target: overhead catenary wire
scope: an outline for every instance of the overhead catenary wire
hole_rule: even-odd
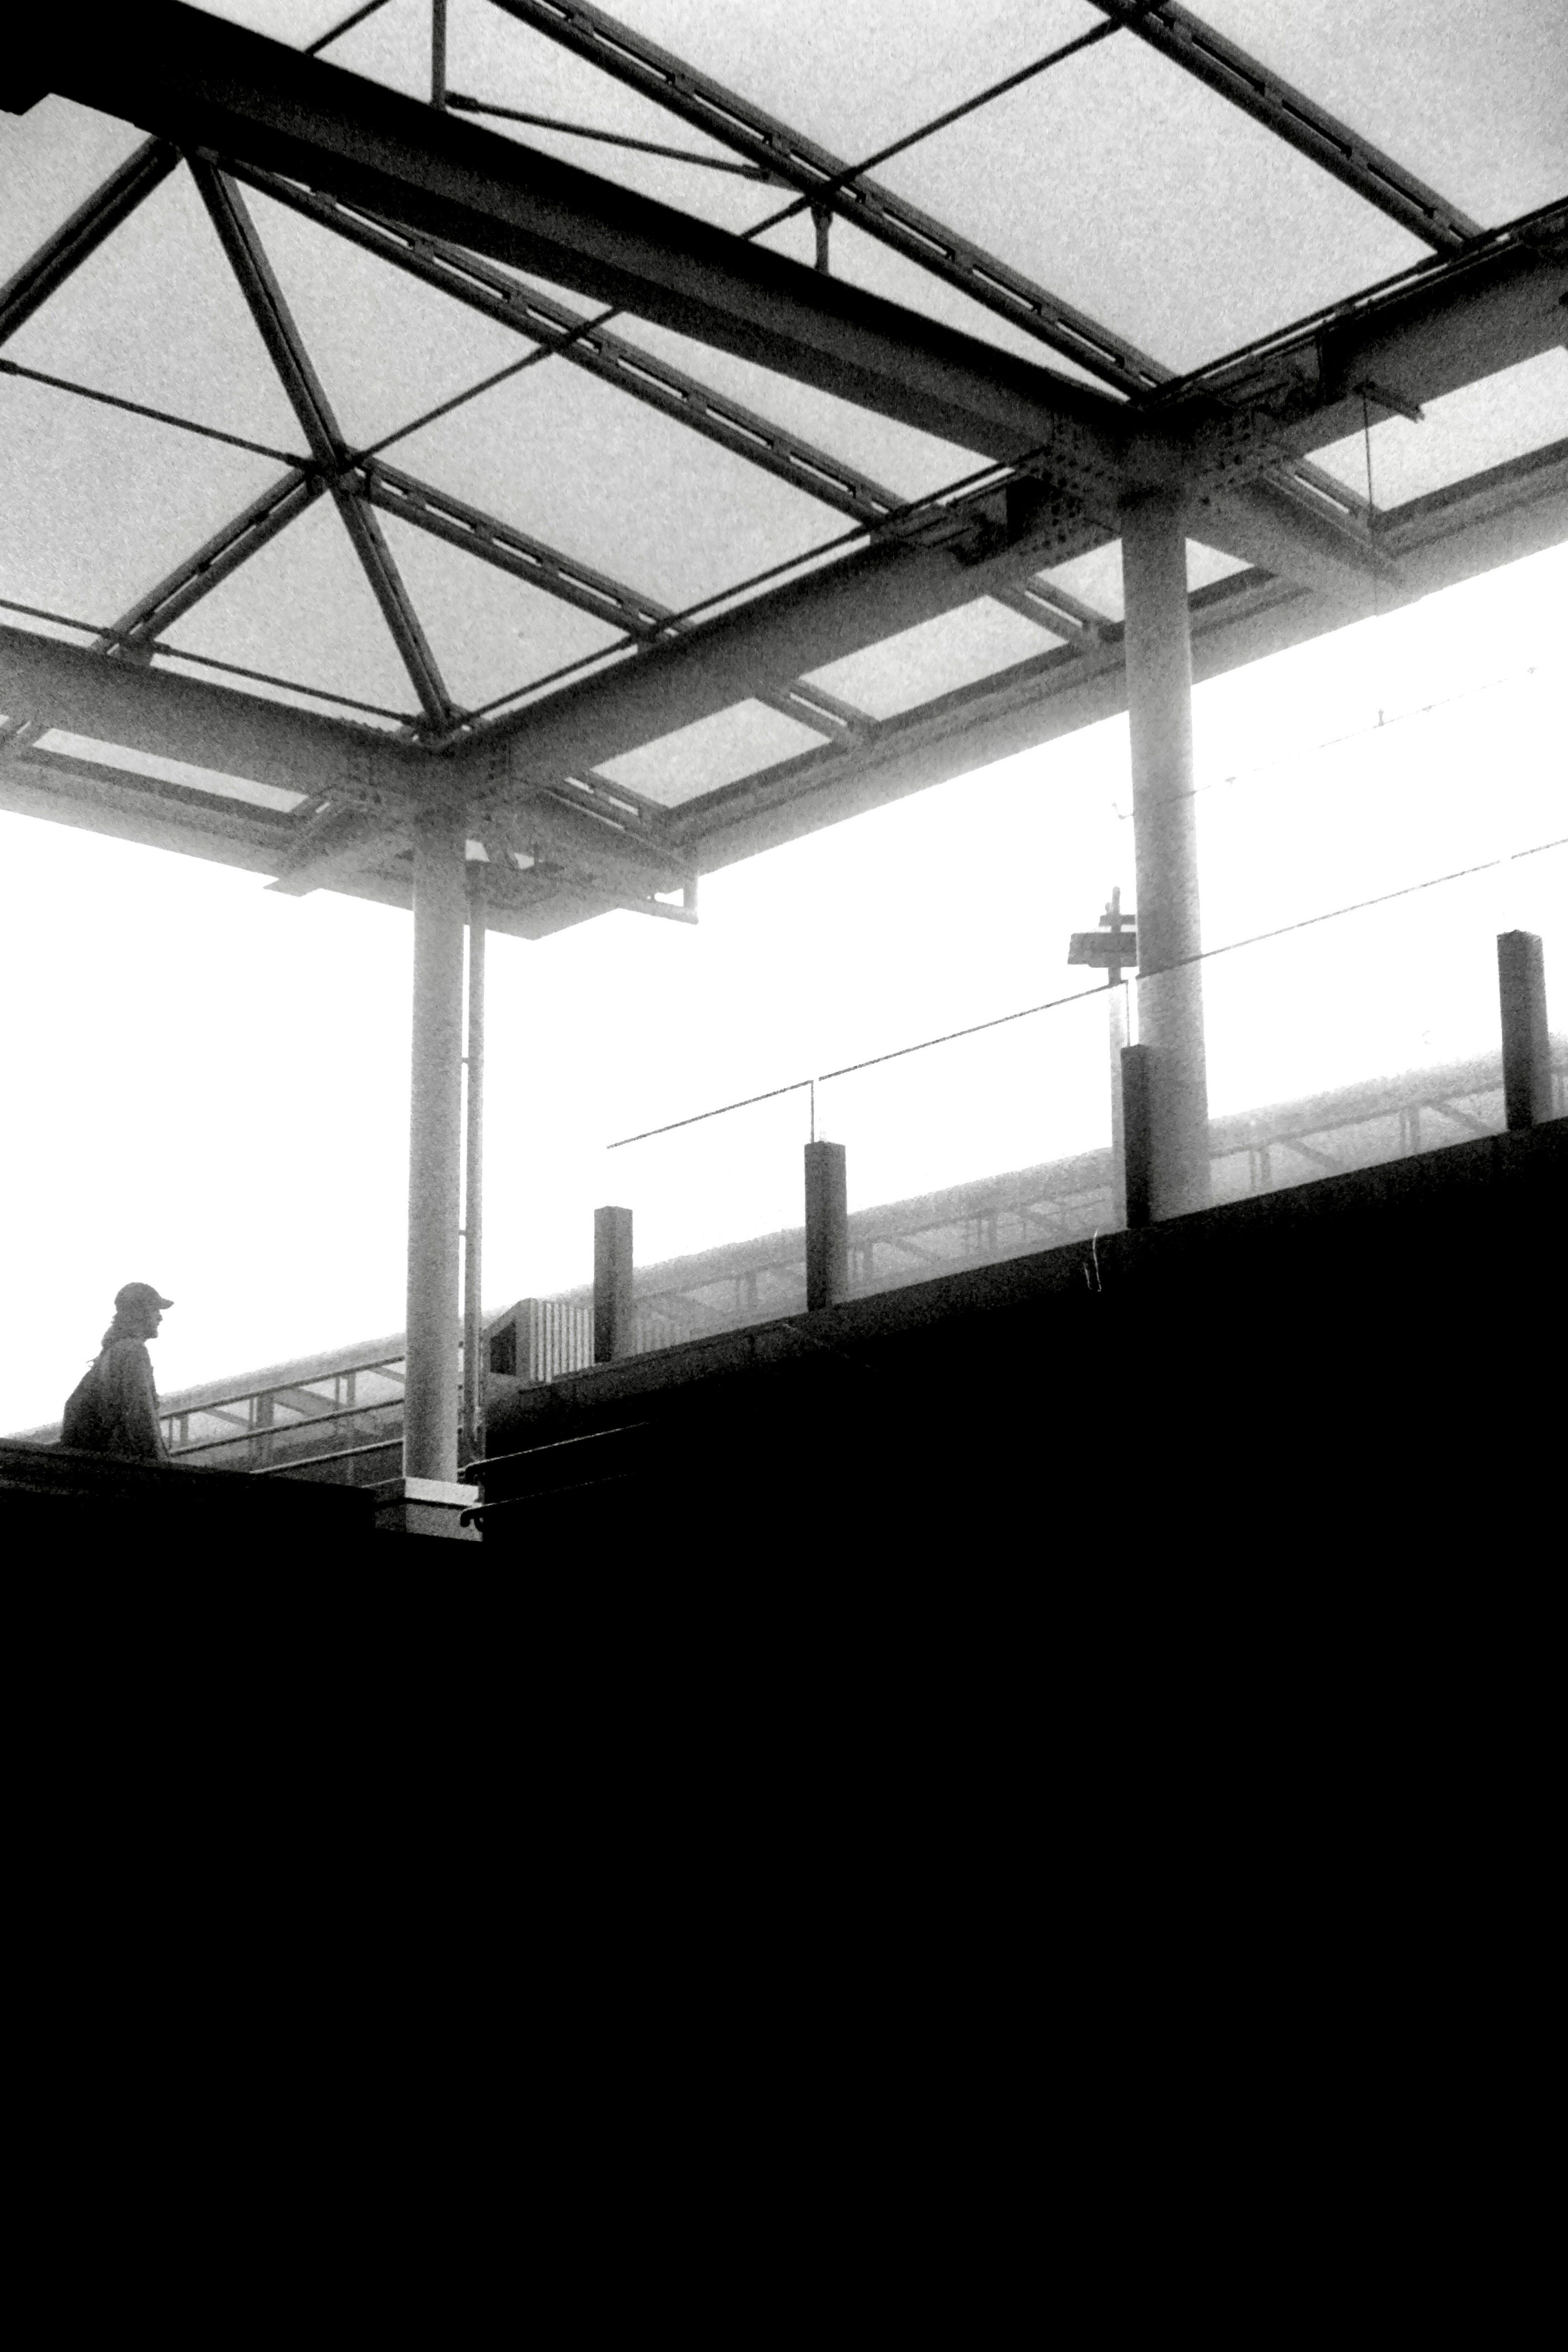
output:
[[[1175,793],[1161,795],[1154,806],[1172,804],[1301,766],[1318,754],[1366,740],[1402,725],[1542,674],[1539,664],[1531,664],[1446,696],[1389,714],[1381,709],[1375,721],[1317,741],[1298,751],[1269,761],[1257,762]],[[1132,812],[1113,799],[1110,804],[1120,823],[1131,822]],[[1298,780],[1303,786],[1318,780],[1302,775]]]
[[[605,1147],[613,1150],[700,1123],[739,1109],[820,1085],[1075,1003],[1102,1001],[1110,991],[1099,987],[1071,992],[1065,995],[882,1053],[620,1139]],[[1568,845],[1566,835],[1289,922],[1164,964],[1139,969],[1138,979],[1154,978],[1401,899]]]

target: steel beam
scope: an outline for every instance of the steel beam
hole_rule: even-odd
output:
[[[26,631],[0,627],[0,709],[37,729],[52,726],[337,800],[330,826],[354,834],[353,854],[300,878],[296,887],[331,887],[406,905],[407,888],[373,871],[394,850],[411,787],[428,770],[426,755],[353,728],[191,678],[108,661]],[[671,873],[640,888],[675,887],[680,860],[709,870],[1124,709],[1119,629],[1110,625],[1099,646],[1080,643],[977,686],[727,790],[719,800],[648,817]],[[564,777],[596,742],[604,756],[743,697],[756,677],[844,649],[840,629],[874,637],[1004,584],[1005,559],[969,570],[925,549],[878,549],[850,580],[830,573],[730,620],[720,632],[637,661],[620,679],[637,692],[626,708],[595,709],[588,689],[559,737],[554,704],[528,714],[535,740],[477,741],[468,752],[498,814],[556,773],[556,794],[574,796]],[[1399,604],[1568,535],[1568,444],[1556,444],[1411,504],[1381,520],[1380,535],[1401,562],[1391,601]],[[1282,582],[1239,575],[1194,597],[1194,670],[1210,677],[1335,625],[1342,611]],[[545,851],[560,871],[542,882],[524,876],[500,927],[533,936],[587,918],[609,901],[565,887],[575,850],[563,839]],[[137,805],[95,816],[52,799],[40,773],[13,804],[208,855],[224,855],[171,806],[153,820]],[[579,785],[595,835],[616,841],[602,818],[637,799],[614,787],[613,808]],[[231,859],[277,872],[277,852]],[[302,813],[286,830],[295,839],[310,824]],[[20,758],[10,764],[21,792],[26,772]]]
[[[1039,745],[1126,710],[1126,687],[1119,625],[1100,646],[1078,646],[1044,656],[868,729],[859,743],[836,746],[735,784],[713,799],[671,814],[674,833],[706,874],[887,802]],[[1404,604],[1489,567],[1568,539],[1568,446],[1513,462],[1482,478],[1396,509],[1384,527],[1402,561],[1392,604]],[[1191,597],[1194,673],[1197,679],[1215,677],[1318,635],[1343,622],[1342,605],[1263,574],[1236,574]]]
[[[209,163],[193,158],[191,166],[199,192],[307,441],[316,466],[320,468],[429,723],[445,730],[458,715],[389,548],[352,474],[352,457],[240,194]]]
[[[1426,261],[1165,384],[1141,412],[1163,436],[1189,445],[1200,460],[1223,472],[1222,436],[1229,434],[1232,459],[1245,463],[1244,437],[1268,444],[1277,460],[1293,458],[1362,428],[1362,386],[1370,382],[1394,392],[1411,410],[1563,343],[1568,296],[1568,197],[1488,232],[1476,246],[1446,261]]]
[[[815,211],[835,213],[1124,393],[1135,394],[1160,382],[1167,373],[1160,363],[939,221],[873,181],[847,163],[584,0],[494,0],[506,13],[689,122],[809,199]]]
[[[670,630],[674,618],[668,608],[487,513],[379,460],[369,460],[362,471],[372,504],[557,598],[578,607],[637,639],[652,639]]]
[[[232,175],[276,201],[628,395],[854,520],[876,524],[902,504],[897,494],[835,457],[622,337],[465,250],[407,231],[262,171],[236,163]]]
[[[92,194],[0,289],[0,346],[37,310],[173,171],[180,159],[175,148],[153,138],[139,148]]]
[[[428,770],[423,756],[397,741],[333,719],[166,670],[105,659],[92,651],[0,624],[0,709],[9,717],[294,791],[312,799],[326,790],[370,809],[402,805]]]
[[[943,551],[895,545],[872,547],[674,643],[658,646],[601,679],[590,679],[522,712],[459,758],[506,758],[512,788],[603,767],[616,757],[747,698],[761,686],[783,692],[820,667],[984,594],[993,576],[1024,577],[1030,567],[1027,555],[966,567]]]
[[[1306,95],[1173,0],[1093,0],[1093,5],[1174,64],[1209,87],[1438,252],[1454,251],[1482,232],[1479,224]]]
[[[174,0],[150,0],[133,17],[106,17],[91,43],[61,39],[49,66],[57,89],[220,158],[232,157],[295,177],[372,213],[514,265],[982,453],[1009,458],[1037,449],[1058,478],[1109,489],[1121,429],[1120,404],[1102,394],[569,165]]]
[[[323,478],[296,469],[282,478],[135,603],[98,640],[96,650],[121,654],[133,647],[145,649],[196,604],[311,505],[326,488]]]

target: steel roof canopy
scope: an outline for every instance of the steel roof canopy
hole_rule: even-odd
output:
[[[573,60],[621,105],[658,106],[818,215],[818,260],[834,257],[826,221],[888,253],[900,299],[876,290],[855,247],[843,275],[716,222],[550,152],[429,102],[174,0],[153,0],[134,17],[101,19],[90,44],[46,26],[9,56],[4,101],[20,114],[51,93],[151,134],[50,227],[0,292],[0,343],[26,352],[151,206],[193,188],[302,437],[301,454],[107,614],[75,614],[35,594],[0,607],[0,803],[271,872],[286,890],[331,886],[407,904],[407,826],[430,793],[460,795],[490,858],[494,924],[534,934],[622,904],[655,912],[699,871],[1123,705],[1120,621],[1050,575],[1116,539],[1121,504],[1147,486],[1179,484],[1221,573],[1191,599],[1199,675],[1342,621],[1388,604],[1568,534],[1568,201],[1489,228],[1173,0],[1100,0],[1063,47],[939,117],[935,129],[1131,39],[1197,89],[1427,254],[1183,376],[807,135],[583,0],[500,0],[482,16]],[[323,315],[300,255],[329,282],[327,254],[445,309],[458,376],[463,333],[500,337],[518,356],[463,387],[368,443],[319,364]],[[404,681],[377,728],[357,670],[310,680],[214,655],[217,616],[270,563],[304,564],[306,517],[333,520]],[[1489,424],[1415,496],[1371,509],[1332,445],[1467,399],[1488,378]],[[259,442],[62,371],[0,355],[0,397],[70,404],[121,434],[195,435],[266,457]],[[666,467],[665,509],[682,513],[680,446],[692,451],[688,519],[719,594],[664,593],[616,549]],[[813,675],[914,629],[955,649],[903,705],[879,712]],[[534,676],[484,700],[453,683],[482,606],[503,669],[511,612],[531,616]],[[500,462],[510,436],[555,432],[568,475],[545,530]],[[20,580],[53,577],[16,529]],[[615,330],[554,289],[629,313]],[[913,495],[878,476],[923,470]]]

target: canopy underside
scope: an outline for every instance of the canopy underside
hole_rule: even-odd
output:
[[[620,905],[682,916],[700,872],[1123,707],[1119,509],[1146,486],[1185,486],[1195,667],[1205,676],[1568,536],[1568,20],[1553,0],[1461,6],[1083,1],[791,0],[736,12],[711,0],[392,0],[355,12],[295,0],[195,8],[163,3],[82,56],[38,36],[0,128],[0,804],[363,897],[408,904],[409,820],[432,792],[465,805],[494,927],[535,936]]]

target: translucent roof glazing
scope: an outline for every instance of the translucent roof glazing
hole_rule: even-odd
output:
[[[813,754],[830,761],[942,697],[980,696],[1024,663],[1114,646],[1122,614],[1116,496],[1015,436],[865,389],[851,346],[862,294],[968,340],[962,363],[1095,394],[1094,429],[1301,320],[1286,373],[1237,358],[1190,431],[1251,404],[1289,430],[1247,511],[1220,499],[1194,515],[1190,590],[1322,586],[1321,552],[1353,568],[1414,502],[1552,455],[1568,436],[1568,353],[1536,324],[1495,326],[1457,362],[1416,352],[1437,390],[1407,387],[1394,346],[1336,389],[1332,342],[1382,280],[1458,287],[1490,249],[1474,232],[1560,202],[1568,189],[1568,11],[1548,0],[1154,0],[1135,26],[1118,0],[637,0],[567,12],[549,0],[448,0],[438,79],[430,0],[219,0],[197,12],[357,75],[366,94],[391,92],[591,177],[637,236],[683,215],[693,255],[710,232],[806,268],[851,310],[801,331],[802,363],[744,330],[710,332],[696,312],[623,306],[345,197],[332,180],[153,130],[58,90],[0,121],[0,625],[447,751],[509,725],[556,773],[608,775],[671,812]],[[1562,213],[1523,236],[1519,267],[1568,251]],[[290,789],[257,785],[247,805],[280,818],[299,804]],[[127,773],[176,784],[145,745]],[[826,694],[816,726],[791,681]]]
[[[1269,68],[1310,89],[1321,103],[1388,151],[1486,226],[1500,223],[1549,204],[1563,194],[1564,145],[1568,139],[1568,12],[1558,0],[1512,0],[1482,7],[1471,0],[1205,0],[1202,16]]]

